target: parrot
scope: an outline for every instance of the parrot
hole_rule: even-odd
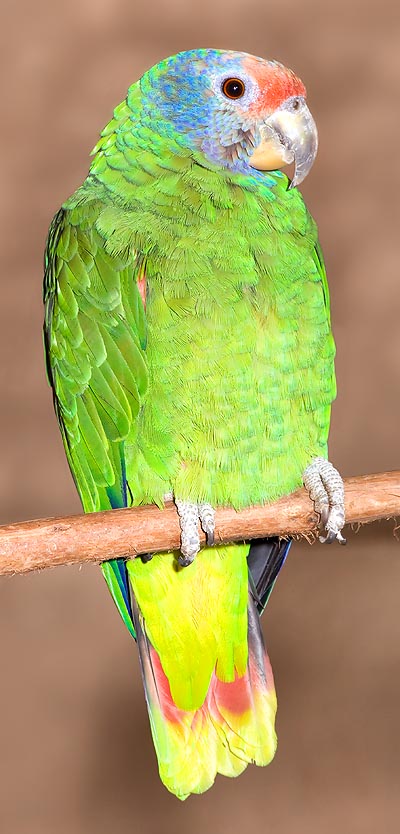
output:
[[[316,226],[298,189],[312,167],[318,147],[317,128],[308,106],[303,81],[279,62],[229,50],[196,48],[162,60],[131,85],[96,144],[87,179],[64,203],[50,224],[45,255],[44,300],[44,339],[47,373],[66,456],[85,512],[175,501],[181,532],[180,550],[126,559],[118,555],[101,565],[104,577],[124,624],[137,643],[149,719],[162,782],[179,800],[208,790],[218,774],[236,778],[249,764],[268,765],[276,750],[275,716],[277,705],[273,676],[259,622],[291,542],[277,537],[225,545],[215,541],[215,510],[226,505],[238,510],[271,502],[305,484],[320,515],[324,541],[344,543],[343,481],[328,459],[327,447],[331,407],[336,391],[328,284]],[[200,526],[206,535],[206,545],[200,548]],[[281,169],[294,164],[292,179]]]

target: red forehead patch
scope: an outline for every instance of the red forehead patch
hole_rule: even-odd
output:
[[[273,111],[278,107],[288,98],[294,96],[306,96],[306,90],[302,81],[289,69],[279,64],[270,63],[248,56],[243,61],[243,66],[248,73],[252,76],[257,83],[260,89],[260,93],[255,102],[248,108],[257,114],[261,114],[268,111]]]

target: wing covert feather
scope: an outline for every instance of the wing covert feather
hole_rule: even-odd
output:
[[[54,218],[50,228],[46,249],[44,290],[45,318],[44,334],[47,368],[68,459],[85,511],[95,511],[126,503],[126,478],[123,457],[123,443],[135,436],[138,415],[147,386],[147,370],[145,354],[146,326],[144,309],[136,279],[143,274],[143,265],[133,252],[125,256],[111,256],[105,249],[103,239],[95,227],[93,206],[73,210],[61,209]],[[110,502],[110,488],[114,497]]]

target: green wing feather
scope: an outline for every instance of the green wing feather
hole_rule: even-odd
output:
[[[44,285],[45,319],[44,336],[48,377],[53,389],[55,407],[68,460],[85,512],[127,506],[129,487],[126,477],[124,443],[135,438],[137,418],[142,400],[147,388],[147,369],[145,356],[146,334],[145,313],[136,280],[144,265],[130,252],[123,256],[111,255],[105,251],[104,243],[94,224],[96,213],[102,205],[91,204],[58,211],[50,227],[45,258],[45,280]],[[125,566],[121,560],[113,560],[102,568],[105,578],[122,617],[130,632],[134,634]]]

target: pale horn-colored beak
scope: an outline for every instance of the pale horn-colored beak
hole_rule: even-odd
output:
[[[316,125],[303,97],[290,97],[260,126],[261,141],[254,151],[249,160],[250,166],[261,171],[269,171],[276,170],[295,161],[295,170],[293,178],[289,187],[292,188],[298,185],[305,179],[311,168],[315,159],[318,147],[318,137]]]

